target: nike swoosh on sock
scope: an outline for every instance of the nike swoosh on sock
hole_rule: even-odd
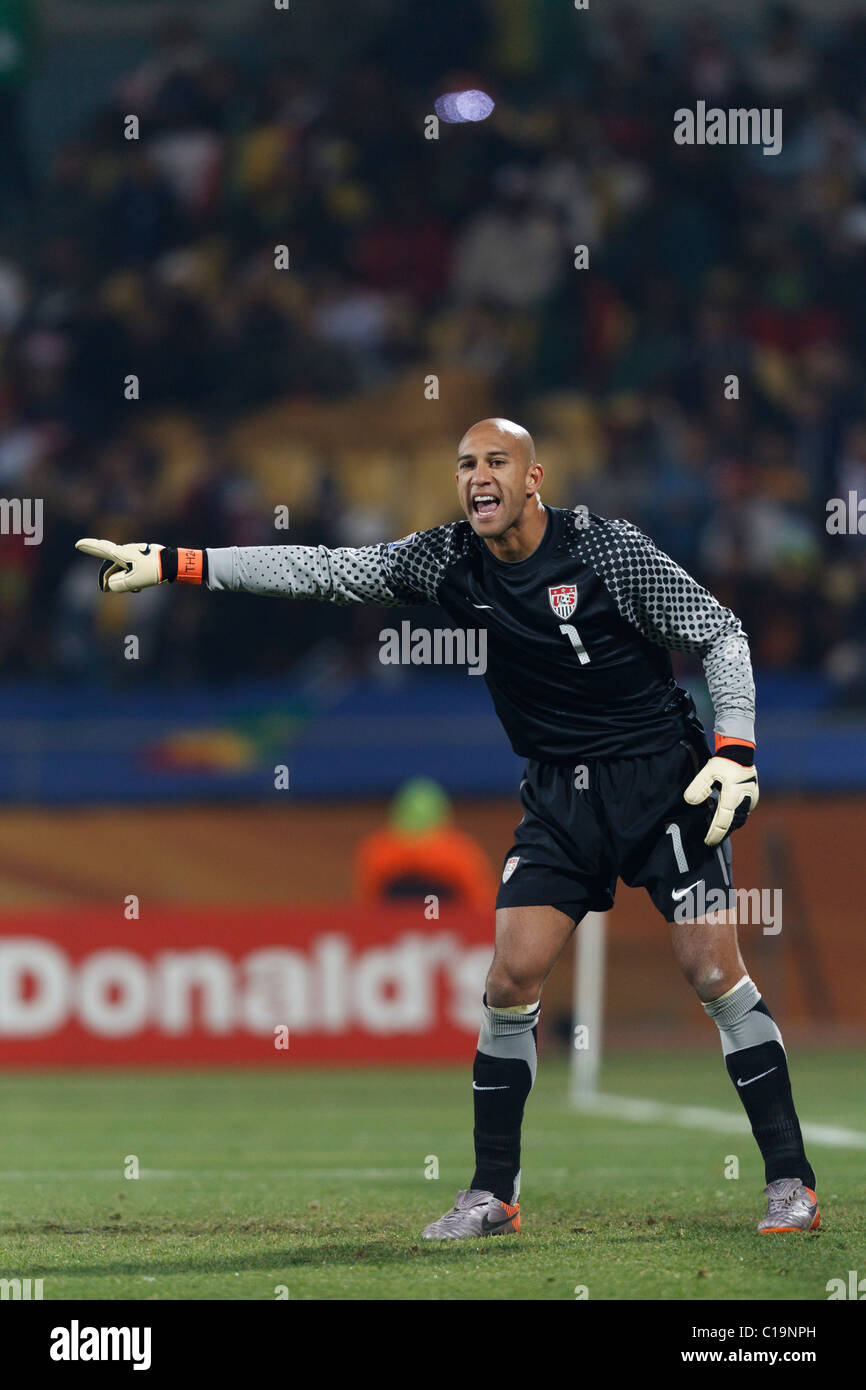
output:
[[[778,1067],[773,1067],[762,1073],[745,1081],[741,1080],[736,1081],[738,1088],[742,1088],[763,1077],[770,1074],[774,1071],[778,1069]]]

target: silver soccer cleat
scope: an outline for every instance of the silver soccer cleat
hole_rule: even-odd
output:
[[[820,1215],[816,1193],[797,1178],[783,1179],[771,1181],[764,1190],[768,1197],[768,1212],[756,1229],[761,1234],[790,1231],[808,1231],[820,1227]]]
[[[510,1205],[494,1197],[490,1191],[466,1190],[458,1192],[454,1207],[422,1231],[422,1238],[426,1240],[439,1240],[477,1238],[518,1232],[520,1228],[519,1204]]]

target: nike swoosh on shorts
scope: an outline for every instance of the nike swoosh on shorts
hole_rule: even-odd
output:
[[[686,896],[692,889],[697,887],[704,880],[699,880],[684,889],[680,890],[671,890],[671,895],[674,900],[677,900]]]

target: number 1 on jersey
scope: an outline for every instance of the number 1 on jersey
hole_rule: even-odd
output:
[[[589,664],[590,658],[582,642],[578,632],[573,625],[564,623],[559,626],[560,632],[564,634],[570,642],[578,658],[580,664]]]

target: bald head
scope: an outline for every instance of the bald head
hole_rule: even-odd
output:
[[[523,459],[528,467],[535,462],[535,449],[532,437],[524,427],[503,417],[490,417],[475,423],[466,433],[458,446],[458,459],[464,454],[464,446],[474,443],[477,436],[483,435],[485,439],[500,443],[510,452]]]

